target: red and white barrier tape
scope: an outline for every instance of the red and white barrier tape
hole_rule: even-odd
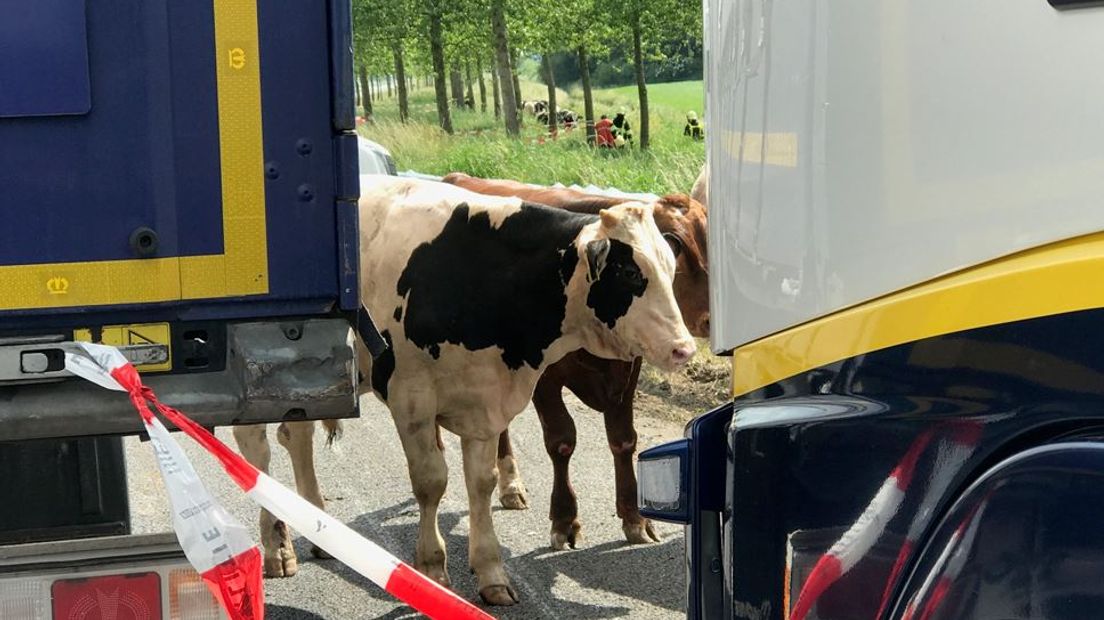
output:
[[[844,534],[818,561],[804,583],[790,616],[790,620],[804,620],[815,603],[828,588],[851,569],[870,549],[884,530],[889,521],[897,512],[912,478],[918,458],[933,438],[930,430],[917,437],[857,521]]]
[[[109,389],[129,393],[133,404],[144,422],[170,500],[174,530],[183,551],[231,620],[261,620],[264,616],[264,598],[260,551],[254,543],[246,527],[226,511],[205,488],[186,455],[159,420],[154,417],[139,389],[130,389],[141,384],[133,367],[115,348],[93,345],[86,348],[92,358],[66,353],[66,368],[75,374]]]
[[[990,493],[968,512],[958,525],[915,596],[908,604],[901,616],[902,620],[911,620],[915,617],[917,604],[926,597],[927,601],[918,620],[930,620],[942,605],[950,591],[953,584],[965,566],[978,531],[982,516],[988,506]]]
[[[937,435],[946,431],[947,427],[942,425],[927,430],[915,439],[861,516],[816,564],[803,585],[797,601],[790,615],[790,620],[804,620],[823,593],[851,569],[874,545],[898,510],[912,481],[918,459]],[[981,424],[973,421],[951,422],[949,436],[941,439],[937,458],[936,477],[930,481],[917,515],[932,512],[962,462],[969,457],[980,438]],[[879,617],[887,604],[893,584],[929,520],[915,517],[892,570],[883,595]]]
[[[137,372],[113,347],[82,343],[90,358],[67,355],[67,367],[71,372],[110,389],[116,389],[105,379],[111,379],[128,393],[141,414],[147,400],[175,425],[219,460],[226,472],[253,500],[306,538],[407,604],[431,618],[458,618],[489,619],[490,615],[436,582],[426,577],[395,557],[254,467],[205,429],[177,410],[158,401],[156,395],[142,384]]]
[[[944,496],[961,466],[973,453],[980,439],[983,426],[980,422],[972,420],[950,421],[951,429],[949,436],[941,439],[939,444],[934,475],[929,482],[896,559],[886,582],[877,617],[881,617],[888,606],[897,580],[903,570],[908,559],[912,554],[923,531],[929,525],[938,503]]]

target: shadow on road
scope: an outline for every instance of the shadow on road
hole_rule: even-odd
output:
[[[682,567],[683,539],[674,537],[654,545],[631,545],[618,541],[587,547],[585,541],[579,549],[557,552],[544,548],[514,557],[508,548],[501,549],[507,568],[522,603],[512,608],[488,608],[497,618],[612,618],[629,616],[632,610],[613,599],[606,606],[563,599],[566,592],[574,598],[589,590],[588,599],[601,599],[609,594],[647,603],[674,612],[684,612],[683,579],[671,579],[671,566]],[[411,563],[417,535],[416,506],[413,499],[362,515],[348,524],[351,528],[395,553],[403,560]],[[468,569],[467,536],[453,533],[467,512],[442,512],[439,517],[440,529],[445,539],[453,590],[473,603],[478,601],[476,580]],[[338,561],[321,561],[318,565],[362,589],[366,595],[381,600],[394,600],[388,594]],[[412,609],[403,607],[381,617],[393,620],[418,617]],[[300,537],[295,542],[300,559],[309,558],[309,542]],[[500,523],[510,516],[500,513],[495,520]],[[272,614],[273,618],[303,617]]]
[[[296,608],[280,605],[265,605],[265,618],[269,620],[327,620],[315,613]]]

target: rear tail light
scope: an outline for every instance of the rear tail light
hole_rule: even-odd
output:
[[[151,564],[70,570],[19,577],[0,578],[0,620],[224,620],[225,616],[199,574],[181,561],[167,565],[161,561]]]
[[[642,452],[638,460],[638,489],[640,510],[641,514],[650,518],[681,523],[689,523],[688,469],[689,465],[689,441],[684,439],[658,446]]]
[[[161,579],[156,572],[129,574],[58,580],[53,582],[52,589],[54,620],[82,620],[94,618],[114,619],[119,618],[138,620],[161,620]]]
[[[200,575],[192,569],[178,569],[171,572],[169,578],[169,607],[171,620],[221,620],[223,616],[218,604]]]
[[[0,619],[51,620],[49,582],[36,579],[13,579],[0,582]]]

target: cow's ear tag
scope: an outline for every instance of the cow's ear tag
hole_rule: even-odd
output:
[[[608,239],[601,239],[588,242],[586,250],[589,272],[589,281],[596,281],[605,267],[607,258],[610,250],[610,243]]]

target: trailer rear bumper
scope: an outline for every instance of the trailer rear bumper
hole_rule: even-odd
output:
[[[355,336],[348,322],[342,319],[317,319],[311,320],[238,323],[227,325],[225,368],[218,371],[186,374],[146,375],[143,379],[164,402],[185,411],[199,423],[209,427],[228,425],[352,417],[357,414]],[[53,382],[0,386],[0,441],[96,435],[137,434],[144,429],[126,397],[78,379],[71,378]]]

